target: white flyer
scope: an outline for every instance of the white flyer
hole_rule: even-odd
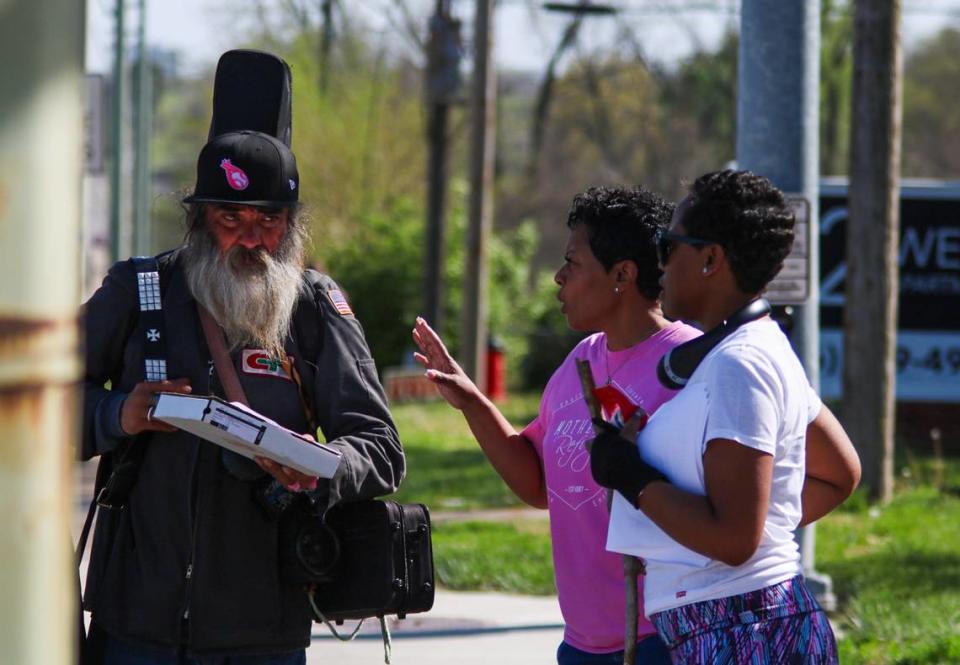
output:
[[[330,446],[313,441],[287,429],[244,405],[209,396],[197,396],[172,393],[160,393],[152,417],[249,458],[261,456],[309,475],[325,478],[332,478],[341,460],[341,452]]]

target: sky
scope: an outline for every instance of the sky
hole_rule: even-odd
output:
[[[688,54],[698,46],[710,48],[718,43],[727,26],[737,22],[737,0],[619,0],[615,5],[625,9],[618,20],[630,24],[649,59],[669,63]],[[151,46],[179,51],[182,70],[187,74],[213,69],[219,54],[243,43],[243,27],[236,22],[231,9],[242,5],[245,0],[145,0],[147,4],[147,41]],[[528,0],[500,0],[496,14],[495,35],[495,54],[499,67],[535,71],[543,69],[569,17],[542,10],[541,3]],[[960,0],[904,0],[903,42],[907,50],[946,25],[960,26]],[[114,0],[88,0],[88,38],[86,60],[88,71],[107,72],[111,68]],[[351,10],[364,15],[366,23],[385,31],[392,30],[386,19],[395,3],[388,0],[340,0],[350,3]],[[616,20],[599,16],[588,20],[580,38],[587,49],[604,45],[614,38]],[[473,0],[453,0],[453,12],[468,25],[473,21]],[[137,3],[126,0],[128,43],[132,42],[135,32]],[[408,0],[408,4],[425,15],[433,3],[428,0]]]
[[[229,14],[230,0],[147,0],[147,40],[149,44],[182,52],[182,66],[188,72],[213,65],[220,53],[242,43],[242,28],[233,23]],[[495,53],[499,65],[514,69],[538,71],[542,69],[569,18],[540,9],[540,3],[526,0],[500,0],[496,14],[495,35]],[[692,35],[708,44],[714,44],[722,34],[726,21],[732,20],[728,12],[689,12],[679,18],[668,14],[624,13],[624,20],[643,25],[637,29],[649,51],[667,59],[688,53],[694,46]],[[88,0],[88,41],[86,62],[88,71],[105,72],[111,68],[115,0]],[[383,17],[394,3],[389,0],[341,0],[350,3],[351,11],[364,16],[365,22],[388,30]],[[609,39],[614,20],[600,17],[588,20],[581,36],[586,44],[597,44]],[[453,0],[453,12],[469,27],[473,19],[474,5],[473,0]],[[137,3],[126,0],[128,44],[135,34]],[[425,17],[433,3],[428,0],[408,0],[408,4]],[[716,5],[731,6],[737,4],[732,0],[712,0]],[[243,0],[233,0],[242,6]]]

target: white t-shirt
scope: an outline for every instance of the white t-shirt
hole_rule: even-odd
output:
[[[786,337],[775,322],[767,317],[741,326],[707,355],[682,391],[662,406],[639,434],[637,442],[644,460],[663,472],[676,487],[705,496],[703,457],[708,441],[726,438],[774,456],[770,502],[760,543],[752,558],[736,568],[694,552],[677,542],[615,492],[607,543],[608,550],[638,555],[646,560],[645,608],[647,615],[703,600],[721,598],[766,587],[801,573],[800,556],[793,534],[801,518],[801,495],[805,474],[805,431],[822,407]]]

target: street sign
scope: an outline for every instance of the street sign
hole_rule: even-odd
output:
[[[810,258],[809,254],[810,238],[809,202],[801,195],[788,195],[785,196],[795,216],[794,237],[794,244],[780,272],[768,285],[764,296],[773,305],[804,304],[810,295]]]

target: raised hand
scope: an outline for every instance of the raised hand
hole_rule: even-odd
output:
[[[450,354],[442,340],[423,318],[418,316],[411,336],[421,352],[414,353],[414,359],[426,368],[426,376],[437,385],[441,394],[450,405],[461,410],[472,400],[481,396],[480,391]]]
[[[122,430],[131,437],[144,431],[151,431],[172,432],[178,430],[175,426],[156,420],[152,418],[152,411],[156,401],[156,395],[161,392],[168,392],[188,394],[192,391],[188,378],[150,382],[146,381],[138,383],[128,395],[121,406],[120,422]]]

